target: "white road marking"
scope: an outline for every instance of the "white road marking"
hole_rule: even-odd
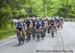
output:
[[[1,44],[0,43],[0,47],[7,44],[16,40],[17,39],[12,39],[12,40],[5,42]]]

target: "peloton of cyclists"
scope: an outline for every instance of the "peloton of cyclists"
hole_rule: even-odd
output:
[[[46,35],[47,30],[49,34],[50,32],[53,38],[54,37],[54,33],[58,31],[57,30],[58,28],[62,28],[63,24],[63,19],[61,18],[52,18],[50,19],[46,18],[44,19],[26,19],[23,21],[21,23],[19,19],[18,22],[16,24],[17,38],[18,36],[19,45],[20,45],[22,41],[24,43],[25,40],[30,41],[31,39],[31,37],[35,40],[36,37],[38,41],[39,39],[40,41],[40,36],[43,40]]]

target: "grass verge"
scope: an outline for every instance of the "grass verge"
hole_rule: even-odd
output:
[[[15,24],[13,28],[12,29],[11,24],[8,24],[6,29],[4,29],[0,30],[0,40],[6,39],[7,38],[15,34]]]
[[[0,32],[0,40],[6,39],[7,38],[15,34],[16,33],[12,30],[5,30],[7,31]]]

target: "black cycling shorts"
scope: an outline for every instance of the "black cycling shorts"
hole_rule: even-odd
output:
[[[35,26],[35,24],[33,24],[33,29]]]
[[[27,24],[27,26],[28,28],[30,24]]]
[[[53,26],[55,24],[50,24]]]
[[[42,29],[44,26],[45,25],[42,25]]]
[[[39,26],[36,26],[37,29],[39,29]]]
[[[21,31],[22,31],[22,28],[16,28]]]

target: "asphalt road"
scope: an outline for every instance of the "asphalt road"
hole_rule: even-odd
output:
[[[73,53],[75,53],[75,23],[73,22],[72,24],[71,22],[65,22],[62,30],[58,30],[57,34],[56,33],[54,38],[51,37],[51,35],[47,33],[45,38],[44,38],[44,40],[40,39],[40,41],[33,40],[32,38],[30,42],[25,42],[25,44],[20,46],[19,48],[17,39],[13,39],[13,40],[11,40],[4,43],[4,45],[0,46],[0,53],[47,53],[48,52],[48,53],[71,53],[71,52],[50,52],[50,51],[62,51],[63,50],[65,51],[66,50],[67,51],[73,50]],[[36,50],[39,50],[39,51],[42,50],[47,52],[36,52]],[[46,50],[47,50],[47,51]],[[49,51],[49,52],[48,51]]]

